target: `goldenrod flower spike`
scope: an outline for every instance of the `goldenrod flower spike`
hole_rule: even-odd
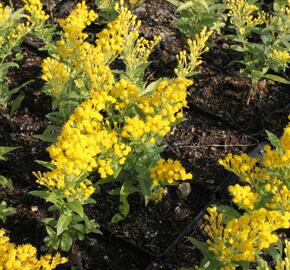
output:
[[[24,4],[24,8],[30,13],[30,17],[28,18],[31,23],[35,25],[44,23],[48,18],[49,17],[43,10],[43,6],[40,0],[23,0]]]
[[[196,67],[200,65],[203,62],[199,59],[203,53],[208,51],[208,47],[206,47],[206,42],[212,33],[212,31],[207,29],[205,26],[200,33],[196,35],[194,39],[188,39],[189,53],[185,52],[187,51],[182,51],[176,56],[178,64],[176,69],[175,70],[175,74],[179,77],[186,77],[191,76]]]
[[[207,241],[208,246],[208,250],[216,255],[218,260],[228,267],[234,267],[243,261],[254,262],[263,249],[267,248],[278,240],[278,236],[273,232],[278,229],[289,228],[290,213],[283,214],[276,211],[268,211],[262,208],[258,210],[254,211],[250,214],[245,214],[241,217],[230,220],[226,225],[223,222],[223,214],[218,213],[216,208],[209,208],[208,210],[209,214],[204,217],[208,221],[208,225],[205,226],[205,230],[208,234],[209,238]]]
[[[108,23],[106,28],[97,35],[96,44],[104,54],[106,60],[108,64],[114,61],[118,56],[126,47],[131,45],[126,43],[132,39],[132,37],[137,38],[139,34],[138,32],[141,22],[137,20],[137,17],[131,13],[131,11],[127,9],[124,5],[123,1],[120,1],[120,3],[116,4],[115,8],[119,14],[117,18],[111,22]]]
[[[0,269],[11,270],[39,270],[41,269],[46,270],[50,270],[55,269],[58,265],[66,263],[68,259],[63,257],[58,253],[53,256],[49,254],[40,257],[40,259],[37,258],[37,252],[36,248],[29,244],[26,244],[17,246],[13,243],[11,243],[9,238],[3,229],[0,229]]]
[[[229,10],[228,14],[231,18],[231,22],[236,28],[239,34],[242,36],[248,33],[248,30],[258,25],[260,25],[264,23],[266,14],[263,12],[257,13],[259,14],[255,17],[253,14],[259,11],[259,9],[256,5],[250,4],[249,5],[248,0],[227,0],[226,3]]]
[[[58,97],[63,89],[64,86],[68,80],[70,76],[70,68],[64,64],[59,62],[59,61],[49,57],[43,61],[42,68],[43,75],[42,73],[42,79],[49,82],[50,84],[49,91],[53,96]]]
[[[290,63],[290,53],[284,50],[279,50],[275,49],[269,53],[269,59],[270,59],[275,62],[284,69],[286,69],[288,66],[289,61]]]

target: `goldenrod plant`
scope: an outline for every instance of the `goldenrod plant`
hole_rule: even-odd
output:
[[[182,120],[182,109],[186,104],[186,90],[193,82],[187,78],[200,63],[200,54],[205,51],[205,42],[210,33],[205,29],[191,44],[189,53],[184,52],[185,58],[179,59],[175,78],[162,78],[148,85],[141,81],[145,67],[148,63],[148,57],[155,44],[159,41],[159,36],[151,42],[139,37],[138,30],[140,23],[132,13],[121,2],[116,6],[119,16],[97,35],[96,45],[85,42],[86,35],[82,29],[98,16],[82,2],[78,4],[68,17],[59,21],[65,33],[63,38],[57,42],[56,51],[58,57],[46,59],[43,65],[43,78],[47,81],[46,90],[55,100],[64,123],[56,140],[48,149],[52,162],[49,164],[51,171],[43,173],[39,172],[34,173],[39,184],[45,187],[46,191],[36,191],[32,193],[45,199],[54,205],[50,209],[57,212],[57,219],[46,219],[48,235],[45,243],[51,248],[68,250],[76,238],[82,239],[87,232],[98,232],[98,226],[85,215],[83,205],[94,202],[91,198],[96,186],[117,182],[119,187],[110,193],[120,196],[119,212],[112,219],[113,223],[125,218],[129,212],[128,195],[138,192],[143,196],[145,205],[151,200],[161,199],[167,185],[176,185],[178,180],[190,180],[192,175],[186,172],[179,161],[161,159],[160,154],[165,148],[162,144],[162,140],[172,126]],[[115,77],[109,65],[118,57],[124,61],[126,68]],[[62,109],[63,102],[71,102],[72,98],[75,102],[72,108]],[[88,175],[92,175],[96,184],[93,184]],[[57,75],[65,73],[66,80]]]
[[[58,253],[53,256],[49,254],[41,256],[38,260],[37,256],[37,252],[36,248],[29,244],[20,245],[16,245],[10,241],[10,239],[4,229],[0,229],[0,269],[7,270],[50,270],[54,269],[59,265],[64,264],[68,261],[67,258],[63,257]]]
[[[224,36],[228,39],[235,43],[231,47],[236,50],[243,53],[243,58],[240,62],[244,65],[240,71],[242,75],[251,79],[252,87],[248,98],[247,103],[258,93],[263,93],[258,89],[258,84],[261,79],[266,78],[283,83],[289,84],[290,82],[279,75],[271,74],[272,71],[279,73],[286,70],[290,61],[289,38],[290,24],[289,17],[290,13],[289,4],[285,0],[283,5],[276,5],[280,1],[276,1],[275,9],[273,14],[268,14],[261,10],[259,6],[247,0],[225,0],[228,10],[227,14],[230,20],[230,26],[234,32],[233,34]],[[254,42],[252,36],[255,32],[260,38],[259,42]]]
[[[255,158],[251,157],[246,154],[236,155],[229,154],[225,159],[219,161],[224,167],[229,171],[237,175],[242,183],[244,185],[238,184],[229,187],[229,192],[233,197],[233,201],[239,208],[249,212],[262,207],[271,210],[280,211],[282,214],[290,211],[290,156],[290,122],[285,129],[281,139],[277,138],[274,134],[268,132],[268,137],[272,144],[272,148],[269,144],[264,147],[264,154],[259,158]]]
[[[275,231],[283,228],[289,228],[290,222],[290,212],[284,213],[277,211],[269,211],[263,208],[254,211],[241,216],[235,215],[229,216],[219,211],[217,207],[210,207],[205,217],[205,224],[204,229],[208,236],[208,240],[204,243],[192,238],[188,239],[203,253],[203,259],[199,269],[218,270],[233,270],[241,268],[244,269],[252,269],[249,264],[257,260],[262,261],[260,256],[262,252],[272,247],[272,245],[279,241],[279,238]]]
[[[25,18],[24,10],[22,9],[15,12],[8,6],[4,6],[1,2],[0,5],[0,113],[3,115],[7,114],[8,103],[12,95],[17,93],[20,88],[10,89],[6,81],[6,77],[8,70],[12,67],[19,67],[11,58],[12,53],[15,53],[15,61],[21,57],[19,46],[23,38],[27,33],[31,31],[31,25],[27,22],[21,22],[21,20]],[[18,101],[21,101],[21,95]],[[17,105],[15,102],[15,106]]]
[[[179,15],[178,19],[174,23],[180,30],[184,34],[189,37],[192,37],[201,31],[205,26],[219,33],[221,29],[225,26],[225,20],[226,16],[224,13],[226,6],[225,4],[218,0],[188,0],[190,1],[182,0],[166,0],[170,3],[177,7],[176,11]]]
[[[243,269],[250,269],[250,262],[256,262],[259,269],[269,269],[268,265],[261,255],[267,253],[272,256],[276,263],[276,270],[281,269],[285,270],[289,268],[289,252],[288,243],[286,241],[285,260],[282,260],[282,252],[281,243],[278,237],[274,232],[281,228],[289,229],[290,223],[290,192],[289,188],[290,172],[290,123],[289,123],[280,139],[272,133],[268,132],[268,138],[272,145],[265,145],[264,152],[260,157],[255,158],[245,154],[236,155],[230,154],[218,162],[229,171],[237,175],[241,183],[229,186],[228,190],[232,196],[232,200],[239,208],[240,212],[229,206],[214,206],[208,209],[208,213],[205,217],[206,222],[204,229],[207,233],[209,238],[205,244],[195,239],[189,239],[204,255],[200,269],[235,269],[240,266]]]
[[[24,8],[14,11],[10,6],[5,6],[0,2],[0,113],[6,117],[10,117],[20,105],[25,95],[20,95],[15,98],[11,105],[11,109],[9,113],[7,111],[7,107],[12,95],[16,94],[18,91],[30,82],[27,82],[17,88],[9,89],[9,85],[7,84],[6,77],[9,69],[13,67],[18,67],[17,63],[15,62],[21,58],[21,53],[20,46],[25,36],[30,33],[40,37],[44,40],[47,45],[45,48],[48,48],[51,40],[54,27],[44,27],[44,24],[48,17],[42,9],[42,3],[38,0],[23,0],[24,4]]]

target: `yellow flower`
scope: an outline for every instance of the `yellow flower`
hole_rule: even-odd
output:
[[[185,169],[184,169],[179,161],[174,161],[170,159],[166,161],[164,159],[160,159],[155,166],[150,169],[150,176],[155,186],[165,183],[167,184],[171,184],[175,181],[182,180],[188,180],[192,179],[192,175],[190,173],[186,173]]]
[[[42,74],[42,79],[49,82],[50,86],[48,89],[49,93],[53,95],[54,96],[58,97],[61,92],[62,91],[64,86],[68,80],[70,76],[70,68],[64,64],[59,62],[60,61],[48,57],[43,61],[42,68],[43,76]]]
[[[254,211],[250,214],[245,214],[241,217],[230,220],[227,224],[224,224],[223,219],[223,214],[218,213],[217,209],[214,207],[208,209],[208,213],[205,217],[208,223],[205,227],[205,229],[210,239],[207,240],[208,250],[214,253],[217,257],[219,261],[228,266],[234,266],[238,264],[242,261],[247,261],[251,262],[255,261],[256,257],[263,249],[267,248],[278,240],[278,236],[273,232],[278,229],[285,228],[289,228],[290,223],[290,213],[283,214],[276,211],[268,211],[262,208],[258,210]]]
[[[29,20],[32,24],[36,25],[40,23],[44,23],[48,18],[49,16],[45,14],[45,13],[42,8],[43,8],[43,6],[40,0],[23,0],[24,4],[25,4],[24,7],[30,14]]]
[[[3,229],[0,229],[0,255],[1,253],[0,260],[0,269],[11,270],[38,270],[43,269],[50,270],[55,269],[58,265],[66,263],[68,260],[67,258],[63,257],[58,253],[53,256],[49,254],[40,257],[40,259],[37,258],[37,252],[35,248],[29,244],[21,245],[17,246],[13,243],[11,243],[9,238]]]
[[[205,26],[200,33],[196,35],[194,39],[188,39],[189,53],[185,51],[181,51],[177,56],[178,65],[176,69],[175,70],[175,74],[180,77],[184,77],[191,76],[193,71],[195,70],[197,66],[198,66],[203,62],[199,59],[203,53],[208,51],[208,47],[206,47],[206,42],[211,35],[212,31],[207,29]]]
[[[256,17],[252,14],[258,13],[259,9],[256,5],[252,4],[249,4],[247,0],[226,0],[227,8],[229,9],[228,16],[231,17],[231,22],[237,30],[239,34],[243,36],[244,35],[248,34],[250,29],[265,22],[265,13],[261,12]]]
[[[256,193],[252,192],[251,187],[249,186],[241,186],[238,184],[234,185],[236,186],[229,186],[228,191],[229,189],[229,191],[233,197],[233,202],[239,206],[240,208],[253,210],[256,202],[257,202],[259,195]]]

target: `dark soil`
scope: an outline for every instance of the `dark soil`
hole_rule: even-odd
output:
[[[215,194],[218,187],[227,177],[227,172],[216,162],[230,152],[238,153],[250,151],[261,142],[265,140],[265,129],[280,135],[287,122],[287,117],[290,113],[290,96],[289,87],[268,82],[266,92],[245,105],[250,89],[249,80],[237,76],[236,70],[229,70],[224,67],[238,56],[224,48],[223,40],[214,40],[219,47],[210,51],[207,55],[193,86],[188,90],[188,107],[185,111],[186,120],[174,128],[164,141],[167,146],[164,156],[180,160],[187,170],[193,174],[192,191],[185,199],[178,198],[175,187],[169,188],[166,197],[159,203],[150,202],[147,208],[139,196],[135,195],[129,198],[131,209],[127,219],[116,224],[110,224],[111,217],[118,211],[119,198],[107,194],[108,186],[104,186],[101,192],[95,195],[96,205],[88,206],[87,212],[90,217],[96,219],[104,229],[104,237],[89,235],[86,241],[77,244],[84,269],[140,270],[150,265],[149,269],[178,269],[198,264],[201,257],[199,252],[188,242],[181,238],[191,233],[195,227],[193,223],[195,218],[210,201],[220,200]],[[42,222],[46,216],[47,206],[43,201],[30,196],[28,192],[37,188],[32,172],[42,169],[34,160],[50,160],[45,150],[47,144],[39,141],[34,135],[42,133],[49,123],[45,116],[51,109],[51,100],[40,91],[44,81],[40,80],[41,64],[46,53],[35,50],[33,40],[26,40],[23,46],[24,56],[19,69],[13,69],[9,74],[9,82],[12,88],[30,80],[34,81],[21,90],[25,98],[20,108],[12,118],[0,117],[0,135],[1,145],[21,147],[7,155],[7,161],[0,163],[0,175],[4,175],[12,179],[15,191],[7,191],[7,202],[17,208],[17,214],[9,219],[3,227],[7,229],[12,240],[18,243],[31,243],[40,249],[45,232]],[[186,40],[172,24],[176,16],[173,7],[164,0],[148,0],[134,11],[142,21],[142,35],[149,39],[159,34],[163,39],[151,57],[152,64],[145,74],[149,81],[165,76],[172,76],[176,61],[175,56],[179,50],[186,47]],[[57,1],[51,12],[56,17],[61,17],[68,12],[76,1]],[[14,1],[17,7],[20,1]]]

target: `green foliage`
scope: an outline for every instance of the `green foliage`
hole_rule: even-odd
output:
[[[3,223],[5,223],[7,219],[7,217],[8,217],[15,214],[16,212],[16,210],[14,208],[10,207],[8,207],[6,202],[4,201],[0,201],[0,221]]]
[[[283,83],[289,84],[290,82],[284,78],[278,75],[271,74],[272,71],[279,73],[285,71],[290,61],[289,47],[290,33],[289,7],[286,2],[275,1],[273,14],[267,14],[261,10],[259,6],[253,4],[249,1],[241,1],[244,3],[234,5],[228,1],[225,1],[228,3],[230,23],[229,27],[233,30],[233,34],[224,36],[234,44],[230,48],[243,53],[243,58],[241,62],[244,65],[240,71],[242,75],[251,79],[252,87],[248,101],[249,102],[252,96],[259,92],[258,83],[262,78],[266,78]]]
[[[90,233],[94,233],[101,234],[98,223],[97,225],[94,220],[90,220],[84,212],[83,206],[90,203],[95,203],[91,198],[83,202],[76,200],[67,200],[64,195],[56,191],[52,192],[46,191],[31,191],[30,194],[44,199],[53,205],[49,209],[50,212],[54,212],[58,218],[47,218],[43,221],[46,227],[47,235],[44,239],[46,247],[50,250],[60,250],[68,252],[71,248],[74,241],[79,240],[81,241],[84,240],[86,234]]]
[[[22,8],[14,12],[8,7],[3,7],[1,4],[0,9],[4,16],[0,20],[0,114],[6,115],[7,106],[10,99],[12,95],[17,93],[24,85],[20,87],[10,90],[6,81],[6,76],[10,68],[14,67],[18,68],[18,65],[13,61],[21,57],[20,49],[20,45],[24,37],[31,29],[31,28],[20,21],[26,17]],[[19,106],[21,102],[21,98],[19,96],[18,99],[11,104],[12,108],[10,113],[10,117]],[[12,54],[16,55],[13,60]]]
[[[226,24],[224,23],[225,15],[223,13],[226,7],[225,5],[221,3],[217,0],[188,0],[190,1],[182,0],[166,0],[170,3],[177,7],[176,13],[179,13],[179,18],[173,23],[187,36],[192,37],[196,34],[200,32],[204,27],[206,27],[219,33],[221,28]]]

